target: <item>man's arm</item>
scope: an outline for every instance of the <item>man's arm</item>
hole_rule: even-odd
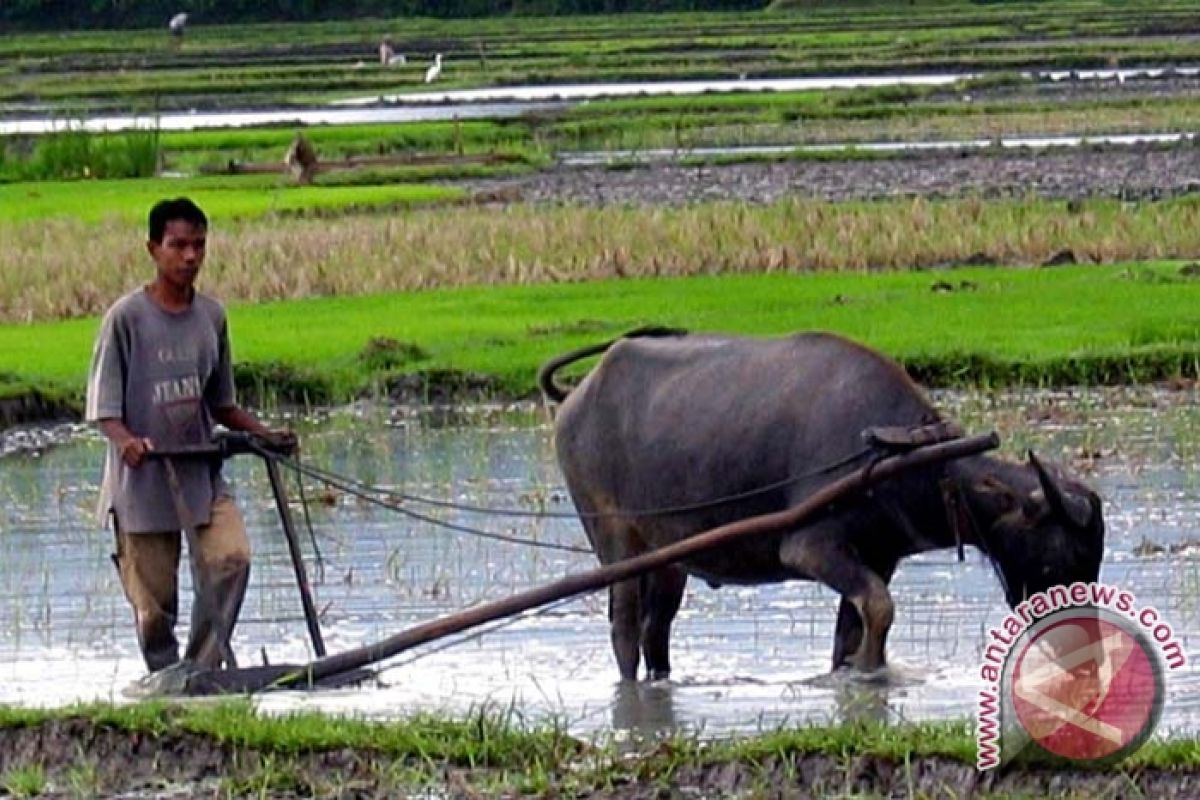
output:
[[[215,420],[231,430],[248,432],[263,435],[269,434],[270,430],[257,419],[254,415],[237,405],[232,405],[215,409],[214,414]]]
[[[125,463],[131,467],[138,467],[144,459],[146,453],[154,448],[149,439],[135,436],[119,418],[104,418],[96,421],[97,426],[104,435],[117,446]]]
[[[214,410],[214,419],[231,430],[248,432],[259,436],[269,448],[285,454],[290,454],[298,448],[298,442],[295,433],[287,429],[274,430],[267,428],[254,415],[237,405],[231,405]]]
[[[125,392],[130,333],[123,313],[115,306],[106,313],[94,344],[88,379],[85,415],[86,420],[95,424],[105,437],[117,447],[123,461],[130,467],[138,467],[153,446],[149,439],[135,435],[124,422]]]

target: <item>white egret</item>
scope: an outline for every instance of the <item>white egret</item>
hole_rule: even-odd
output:
[[[430,83],[436,79],[441,74],[442,68],[442,54],[437,52],[433,64],[427,68],[424,79],[425,83]]]
[[[184,34],[188,18],[187,12],[180,12],[171,17],[168,23],[168,27],[171,34],[175,36],[181,36]]]

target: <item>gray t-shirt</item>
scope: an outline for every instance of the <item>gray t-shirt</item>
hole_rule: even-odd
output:
[[[134,435],[150,439],[157,448],[209,443],[213,430],[213,410],[234,405],[235,399],[225,311],[216,300],[196,292],[189,308],[176,314],[163,309],[141,288],[118,300],[105,315],[94,349],[88,382],[86,420],[93,422],[108,418],[120,418]],[[122,531],[134,533],[180,530],[181,526],[162,463],[151,459],[135,469],[124,464],[118,447],[109,442],[99,507],[102,517],[114,510]],[[176,468],[184,499],[196,525],[208,524],[213,497],[225,491],[219,463],[193,459],[175,459]]]

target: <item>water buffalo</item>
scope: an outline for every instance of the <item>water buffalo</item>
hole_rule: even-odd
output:
[[[540,368],[538,382],[548,400],[560,403],[555,428],[556,456],[595,553],[606,564],[629,558],[726,523],[795,506],[820,486],[865,465],[879,452],[864,446],[863,431],[880,427],[902,431],[946,421],[899,365],[862,345],[827,333],[804,333],[775,340],[692,334],[664,329],[641,329],[626,336],[557,357]],[[887,585],[900,558],[938,548],[975,546],[992,562],[1011,606],[1054,584],[1097,580],[1105,535],[1099,496],[1030,453],[1028,465],[981,455],[914,470],[840,504],[798,529],[748,540],[611,587],[609,601],[612,643],[622,679],[636,679],[642,657],[651,680],[669,675],[669,632],[690,574],[714,584],[753,584],[794,579],[818,580],[841,594],[832,663],[871,672],[885,665],[885,643],[895,610]],[[604,357],[573,391],[557,386],[553,373],[567,364],[602,352]]]

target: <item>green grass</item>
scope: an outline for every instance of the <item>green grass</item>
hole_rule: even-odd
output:
[[[869,722],[784,727],[735,737],[715,738],[677,732],[632,746],[598,736],[586,741],[570,735],[559,721],[529,723],[511,708],[482,708],[451,719],[419,714],[384,723],[308,712],[273,718],[255,712],[249,701],[227,700],[214,703],[171,705],[159,702],[117,707],[97,703],[50,711],[0,707],[0,737],[35,735],[65,723],[99,748],[112,747],[114,758],[128,758],[127,738],[143,740],[146,747],[203,748],[229,793],[269,796],[278,791],[313,796],[344,796],[348,789],[397,795],[422,787],[459,796],[509,796],[532,793],[565,796],[643,795],[659,786],[662,794],[682,785],[715,792],[731,770],[752,785],[741,785],[742,792],[770,793],[801,779],[804,759],[823,759],[807,787],[823,794],[835,786],[876,779],[855,768],[860,759],[877,759],[886,769],[917,770],[917,761],[970,766],[976,753],[972,725],[964,720],[897,725]],[[1184,779],[1200,764],[1200,749],[1193,737],[1153,740],[1115,768],[1070,770],[1068,786],[1129,782]],[[4,777],[4,788],[15,796],[30,796],[61,785],[126,790],[119,772],[100,764],[82,771],[72,764],[49,763],[12,768]],[[1017,793],[1027,784],[1036,786],[1043,776],[1017,767],[1005,772],[1005,782]],[[178,781],[195,768],[166,756],[158,772],[161,781]],[[943,786],[936,797],[956,797],[956,787]],[[1020,796],[991,794],[985,784],[973,797]],[[83,745],[76,760],[94,755]],[[1170,772],[1146,777],[1144,771]],[[938,779],[920,781],[923,789]]]
[[[1185,63],[1200,56],[1194,7],[1185,0],[1156,0],[975,3],[959,0],[945,3],[855,3],[851,9],[836,5],[776,12],[640,14],[617,14],[587,17],[499,17],[481,20],[377,19],[276,25],[194,25],[179,49],[173,48],[163,30],[8,35],[0,43],[0,101],[119,108],[140,104],[180,107],[318,102],[340,96],[423,90],[422,68],[435,50],[446,54],[446,69],[438,87],[462,88],[522,83],[820,74],[870,71],[1011,70],[1029,66],[1104,67],[1114,55],[1127,64]],[[389,33],[411,64],[399,69],[380,69],[374,53],[382,33]]]
[[[287,755],[343,748],[362,748],[393,756],[440,760],[471,767],[491,766],[503,763],[513,768],[575,752],[579,743],[565,735],[560,726],[551,724],[536,727],[523,723],[513,708],[483,707],[457,720],[425,714],[412,715],[400,723],[374,723],[353,718],[304,712],[283,716],[259,715],[248,701],[233,700],[207,704],[173,705],[159,701],[127,705],[92,704],[52,710],[0,705],[0,729],[31,727],[56,719],[83,718],[97,725],[157,737],[179,731],[209,737],[227,745]]]
[[[0,137],[0,180],[11,181],[86,177],[107,178],[142,177],[156,174],[160,155],[163,169],[173,172],[224,171],[229,163],[263,162],[280,165],[298,127],[303,129],[321,161],[332,162],[351,157],[405,156],[439,154],[491,154],[513,161],[535,161],[540,157],[531,147],[528,125],[518,121],[465,121],[397,123],[393,124],[286,126],[158,132],[150,129],[115,133],[88,132],[78,126],[52,135]]]
[[[16,35],[0,42],[0,104],[35,104],[66,120],[102,109],[148,113],[175,107],[285,107],[346,97],[426,90],[419,73],[433,48],[447,53],[447,71],[436,89],[538,83],[785,76],[871,72],[983,71],[985,78],[951,87],[898,87],[822,92],[765,92],[600,100],[517,120],[311,127],[307,130],[323,158],[373,154],[506,152],[534,165],[555,150],[792,144],[889,139],[969,138],[1027,134],[1191,131],[1200,103],[1180,91],[1165,97],[1093,88],[1046,96],[1018,72],[1032,66],[1061,68],[1177,64],[1200,60],[1200,20],[1185,2],[1061,0],[1049,3],[978,4],[960,1],[939,3],[856,3],[853,12],[826,5],[786,13],[654,14],[472,20],[365,20],[278,25],[197,26],[177,52],[159,30]],[[270,129],[163,133],[160,144],[167,168],[190,173],[234,161],[278,161],[292,136],[289,125]],[[34,159],[29,142],[0,140],[0,177],[64,175],[58,163],[95,162],[88,175],[144,174],[154,149],[113,136],[97,137],[86,160],[81,141],[68,141]],[[414,60],[403,69],[380,69],[372,55],[382,29]]]
[[[1081,263],[1111,263],[1193,257],[1200,252],[1200,204],[1192,198],[1140,203],[1094,200],[1072,203],[1036,199],[987,201],[968,197],[954,200],[897,199],[832,203],[817,199],[789,198],[767,204],[743,202],[699,203],[678,206],[509,204],[499,208],[484,205],[432,206],[370,214],[334,214],[322,219],[275,217],[237,221],[214,216],[209,263],[203,280],[212,293],[232,303],[372,294],[477,285],[553,283],[641,277],[674,277],[743,273],[864,272],[968,263],[1033,266],[1067,251]],[[97,224],[62,217],[0,225],[0,321],[25,323],[100,314],[118,295],[148,278],[142,220]],[[61,242],[88,242],[88,248],[62,247]]]
[[[933,383],[962,385],[976,382],[1069,383],[1132,382],[1200,372],[1200,280],[1181,276],[1175,263],[1028,269],[971,269],[856,275],[773,275],[621,280],[577,284],[487,287],[235,306],[229,309],[235,356],[244,369],[273,371],[278,380],[308,380],[312,397],[341,400],[387,377],[360,358],[370,339],[383,336],[418,348],[428,357],[405,361],[401,370],[462,370],[495,376],[500,389],[513,394],[531,394],[537,364],[561,350],[601,340],[642,323],[655,322],[693,329],[763,335],[818,329],[840,332],[879,348],[913,366]],[[81,319],[58,323],[0,326],[0,372],[10,383],[78,392],[83,384],[97,320]]]
[[[494,155],[512,164],[493,169],[529,168],[546,164],[554,151],[580,149],[724,146],[990,137],[1004,135],[1071,133],[1084,134],[1189,131],[1200,109],[1200,101],[1188,96],[1148,98],[1095,91],[1078,98],[1035,96],[1030,81],[1015,81],[1023,93],[1015,97],[982,98],[966,81],[956,88],[899,87],[821,92],[765,92],[598,100],[563,111],[518,120],[414,123],[383,125],[312,126],[303,129],[323,162],[355,157],[455,154]],[[117,177],[153,174],[160,152],[163,168],[176,173],[223,172],[231,162],[279,164],[294,134],[291,127],[130,134],[86,134],[78,132],[23,141],[0,139],[0,180],[47,179],[66,176]],[[397,178],[409,181],[478,177],[478,168],[447,164],[435,172],[417,171]],[[1015,78],[1003,75],[981,83],[1011,87]],[[971,103],[959,102],[961,95],[974,92],[977,98]],[[879,154],[892,159],[902,154]]]
[[[179,179],[137,179],[98,181],[49,181],[30,183],[0,184],[0,218],[16,221],[38,220],[62,217],[89,222],[117,219],[123,221],[141,221],[152,204],[165,196],[189,195],[213,217],[248,218],[274,213],[302,213],[454,201],[466,195],[456,188],[405,184],[354,186],[298,186],[281,174]]]
[[[44,768],[38,764],[32,764],[11,769],[0,776],[0,787],[9,795],[16,798],[23,798],[36,797],[45,791],[47,782]]]
[[[448,150],[459,144],[468,147],[483,143],[488,145],[521,140],[524,124],[513,121],[466,120],[455,123],[451,121],[415,122],[401,124],[319,125],[304,128],[305,134],[321,154],[349,155],[414,150]],[[164,132],[161,136],[162,147],[173,152],[202,151],[249,151],[268,150],[281,153],[288,147],[294,134],[291,127],[243,128]]]

